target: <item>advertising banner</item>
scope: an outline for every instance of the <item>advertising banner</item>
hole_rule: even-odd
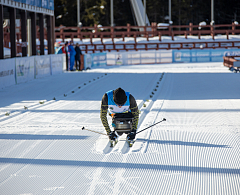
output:
[[[54,0],[12,0],[14,1],[22,3],[29,5],[36,6],[36,7],[40,7],[52,10],[54,10]]]
[[[34,62],[34,57],[24,57],[20,58],[16,58],[16,83],[21,83],[29,81],[34,79],[34,66],[35,60]]]
[[[3,59],[5,60],[1,60],[0,67],[0,88],[2,88],[16,84],[15,81],[15,59]]]
[[[85,54],[84,57],[84,69],[87,69],[95,67],[106,66],[107,64],[107,57],[106,53],[94,53],[90,54]]]
[[[91,54],[92,56],[92,67],[105,66],[106,66],[106,53],[95,53]]]
[[[165,63],[171,63],[172,61],[172,50],[149,50],[147,51],[138,51],[118,52],[113,52],[107,53],[107,65],[127,65],[142,64],[146,64]]]
[[[52,54],[54,55],[50,55],[51,59],[51,74],[53,75],[58,74],[63,72],[63,55],[66,56],[65,54],[57,54],[59,55]]]
[[[91,69],[92,63],[92,58],[91,54],[85,54],[84,57],[84,68],[85,70],[90,69]]]
[[[191,50],[188,49],[184,50],[172,50],[172,61],[175,62],[222,62],[223,60],[223,56],[234,56],[240,55],[240,53],[239,49],[207,49],[201,50],[197,49],[193,49]]]
[[[46,76],[51,75],[50,60],[50,56],[48,55],[44,55],[44,57],[40,56],[36,56],[35,59],[35,78],[40,78]]]

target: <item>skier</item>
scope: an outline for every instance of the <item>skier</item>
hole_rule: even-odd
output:
[[[123,89],[119,88],[115,89],[117,90],[111,90],[105,93],[102,98],[100,116],[102,123],[105,128],[110,140],[115,141],[117,137],[117,134],[121,136],[123,132],[127,134],[127,138],[129,141],[133,141],[135,139],[137,127],[138,126],[139,112],[138,107],[135,99],[129,92],[125,92]],[[122,124],[118,122],[116,122],[119,118],[115,116],[120,116],[120,118],[124,118],[127,120],[133,119],[132,120],[131,128],[126,130],[127,131],[118,131],[117,128],[118,124]],[[107,116],[107,111],[109,111],[109,113],[112,117],[113,121],[112,126],[113,126],[115,130],[111,131],[108,123]],[[128,120],[128,123],[122,126],[124,127],[130,123]]]

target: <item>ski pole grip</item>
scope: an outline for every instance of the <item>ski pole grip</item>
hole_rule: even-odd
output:
[[[86,127],[82,127],[82,130],[86,129],[84,128]]]

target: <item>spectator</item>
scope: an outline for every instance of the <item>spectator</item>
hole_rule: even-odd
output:
[[[73,42],[71,41],[69,46],[68,47],[68,51],[70,54],[70,71],[73,71],[73,67],[74,65],[76,52],[73,46]]]
[[[77,42],[75,48],[76,54],[75,58],[76,64],[76,69],[80,70],[81,60],[80,55],[82,55],[82,53],[78,43]]]
[[[67,43],[66,41],[65,46],[63,50],[63,53],[67,54],[66,55],[66,69],[68,72],[68,60],[69,62],[68,55],[68,41]]]

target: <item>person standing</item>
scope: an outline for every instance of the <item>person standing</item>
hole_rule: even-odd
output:
[[[63,53],[67,54],[66,55],[66,69],[68,72],[68,60],[69,62],[68,57],[68,42],[66,42],[64,47],[62,49]]]
[[[75,59],[76,52],[73,46],[73,42],[71,41],[69,46],[68,47],[68,51],[70,54],[70,71],[74,71],[73,70]]]
[[[75,49],[76,53],[75,57],[76,65],[76,69],[80,70],[81,60],[80,55],[82,55],[82,53],[78,43],[76,43]],[[77,68],[78,67],[80,68]]]

